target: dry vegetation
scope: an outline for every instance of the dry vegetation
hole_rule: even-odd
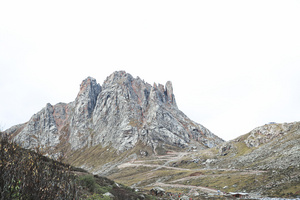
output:
[[[6,137],[1,136],[0,149],[0,190],[2,199],[73,199],[77,197],[77,187],[75,177],[70,173],[71,167],[50,159],[32,151],[28,150],[22,149],[17,145],[13,143],[10,143]]]
[[[66,164],[51,159],[33,151],[21,148],[17,144],[9,142],[8,138],[0,132],[0,199],[6,200],[8,199],[17,200],[22,199],[26,200],[37,199],[65,199],[77,199],[100,200],[111,199],[111,198],[103,195],[108,192],[114,196],[113,199],[119,200],[124,199],[151,199],[152,197],[136,192],[132,189],[120,184],[117,184],[113,181],[109,179],[95,175],[93,175],[82,169]]]

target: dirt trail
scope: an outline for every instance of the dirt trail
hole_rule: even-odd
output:
[[[203,192],[212,193],[219,193],[217,192],[219,191],[214,189],[201,186],[184,185],[180,184],[169,184],[158,182],[154,184],[154,186],[167,187],[183,188],[193,189],[197,189],[203,191]]]
[[[189,153],[186,152],[171,152],[166,155],[162,156],[158,156],[154,157],[157,159],[147,160],[133,160],[129,162],[119,165],[118,168],[120,169],[128,167],[135,167],[139,166],[148,167],[152,167],[155,169],[150,170],[148,174],[147,173],[147,177],[151,177],[153,171],[159,170],[159,169],[163,168],[176,170],[189,171],[194,171],[194,169],[190,169],[174,167],[170,167],[169,164],[172,163],[176,162]],[[151,185],[154,185],[152,186],[168,187],[185,188],[192,189],[196,189],[209,193],[218,193],[218,191],[214,189],[200,186],[187,185],[177,184],[171,184],[163,183],[158,180],[159,181]],[[159,161],[165,161],[165,163],[160,165],[158,164],[147,164],[144,162],[152,162]],[[189,177],[184,177],[187,178],[191,178]],[[178,181],[176,180],[177,181],[172,181],[174,182]]]
[[[118,168],[120,169],[128,167],[137,167],[141,166],[146,167],[151,167],[154,169],[151,169],[147,175],[147,177],[151,177],[153,174],[153,172],[162,168],[176,170],[187,171],[194,172],[204,170],[221,171],[232,172],[235,174],[243,175],[246,174],[252,174],[263,173],[266,171],[252,171],[250,170],[246,171],[242,171],[235,169],[190,169],[175,167],[171,167],[170,164],[177,162],[181,159],[186,155],[189,153],[187,152],[170,152],[166,155],[160,156],[155,156],[153,159],[149,160],[133,160],[129,162],[119,165]],[[150,185],[154,186],[169,187],[183,188],[196,189],[209,193],[218,193],[218,190],[201,186],[185,185],[179,184],[175,184],[175,183],[192,179],[196,179],[200,177],[209,177],[224,176],[228,176],[228,174],[212,174],[206,175],[201,173],[197,176],[190,176],[175,180],[169,183],[171,183],[172,184],[162,183],[160,179],[156,182]],[[155,162],[157,161],[164,161],[164,164],[149,164],[149,162]]]
[[[171,169],[178,170],[189,171],[189,169],[181,168],[167,166],[155,164],[147,164],[139,163],[141,164],[133,163],[124,163],[118,166],[119,169],[129,167],[136,167],[140,166],[147,167],[152,167],[156,168],[152,170],[157,170],[161,168]]]
[[[228,176],[228,174],[211,174],[207,175],[199,174],[201,175],[194,176],[190,176],[175,180],[170,182],[170,183],[174,183],[178,182],[185,181],[193,179],[197,179],[201,177],[213,177],[211,178],[215,177]],[[235,171],[234,175],[235,173],[235,175],[239,174],[237,175],[242,175],[257,174],[258,172],[260,173],[263,171]]]
[[[204,170],[202,169],[188,169],[184,168],[174,167],[169,166],[170,163],[172,163],[176,162],[189,153],[187,152],[169,152],[167,155],[157,156],[154,157],[154,159],[148,160],[132,160],[126,163],[119,165],[118,166],[119,169],[129,167],[136,167],[140,166],[147,167],[151,167],[156,168],[153,170],[157,170],[162,168],[178,170],[189,171],[195,171]],[[242,171],[235,169],[204,169],[207,170],[228,171],[239,172],[242,174],[248,174],[263,173],[266,171],[257,171],[259,170],[253,171]],[[166,163],[162,164],[149,164],[149,162],[154,162],[157,161],[163,161]],[[211,175],[206,175],[209,176]],[[190,177],[185,177],[188,178]]]
[[[171,152],[166,155],[160,156],[156,156],[154,157],[158,159],[146,160],[133,160],[129,162],[125,163],[122,164],[118,166],[119,169],[129,167],[135,167],[139,166],[148,167],[152,167],[156,168],[153,170],[157,170],[163,168],[187,171],[191,169],[189,169],[174,167],[167,166],[172,162],[176,162],[187,154],[186,152]],[[165,163],[161,165],[159,164],[147,164],[144,162],[150,162],[152,161],[165,161]]]

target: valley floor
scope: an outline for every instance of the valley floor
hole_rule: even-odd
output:
[[[160,187],[170,194],[182,195],[184,194],[190,198],[196,199],[205,196],[213,196],[218,197],[227,195],[230,196],[229,192],[233,192],[246,193],[246,190],[240,190],[243,184],[251,184],[251,182],[260,181],[266,172],[262,170],[253,170],[221,169],[198,168],[192,165],[185,165],[184,159],[191,153],[185,152],[169,152],[165,155],[161,156],[154,156],[151,158],[145,159],[147,158],[134,159],[126,163],[119,165],[117,171],[108,177],[118,182],[141,190],[145,190],[149,191],[151,188]],[[258,194],[248,194],[247,198],[259,198]],[[249,179],[251,181],[244,181]]]

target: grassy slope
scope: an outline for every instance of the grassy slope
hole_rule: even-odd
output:
[[[86,147],[82,149],[72,152],[66,155],[64,161],[72,165],[76,166],[80,166],[89,169],[90,172],[97,172],[103,165],[107,164],[112,165],[117,164],[126,160],[130,159],[130,156],[135,155],[140,155],[140,150],[146,151],[151,155],[152,151],[153,150],[149,147],[140,143],[138,143],[134,148],[124,152],[119,152],[115,149],[110,146],[103,147],[100,145],[95,146],[91,147]]]

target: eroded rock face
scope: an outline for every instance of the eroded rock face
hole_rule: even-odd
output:
[[[32,149],[37,147],[46,148],[50,147],[54,147],[60,143],[59,136],[59,131],[65,122],[67,118],[67,110],[68,104],[60,103],[54,106],[48,103],[45,108],[36,114],[34,114],[28,122],[24,125],[22,130],[14,136],[14,140],[25,148],[29,148]],[[15,133],[10,133],[13,134]]]
[[[88,77],[80,83],[80,90],[75,100],[72,104],[72,111],[70,119],[69,118],[70,128],[69,126],[70,132],[69,142],[73,149],[77,149],[81,148],[85,146],[91,142],[91,132],[93,129],[92,119],[98,96],[101,91],[101,87],[94,78]]]
[[[237,138],[237,139],[226,142],[219,146],[218,159],[215,160],[214,165],[210,164],[210,167],[217,168],[228,167],[241,168],[245,167],[255,169],[286,169],[292,166],[299,167],[300,155],[300,148],[299,144],[300,140],[300,122],[293,122],[291,123],[285,123],[267,124],[254,129],[248,133]]]
[[[294,125],[294,123],[286,123],[280,124],[272,123],[274,124],[270,124],[258,127],[251,131],[249,135],[244,142],[249,147],[257,147],[262,144],[267,143],[273,139],[277,137],[279,137],[289,132]]]
[[[70,145],[72,150],[80,149],[86,146],[94,146],[100,144],[103,146],[111,145],[120,151],[124,151],[134,147],[137,142],[140,141],[147,145],[152,147],[154,152],[157,146],[165,144],[181,147],[186,147],[192,143],[201,148],[205,148],[212,147],[224,141],[216,136],[203,126],[192,121],[178,109],[173,91],[172,83],[168,81],[165,86],[161,84],[150,85],[139,78],[134,78],[129,74],[124,71],[116,71],[106,79],[101,87],[94,78],[89,77],[82,82],[80,86],[80,90],[74,102],[68,104],[60,103],[53,106],[47,103],[46,107],[36,114],[25,124],[5,131],[12,135],[15,141],[16,141],[26,148],[33,148],[38,146],[42,146],[54,148],[60,143],[63,137]]]

